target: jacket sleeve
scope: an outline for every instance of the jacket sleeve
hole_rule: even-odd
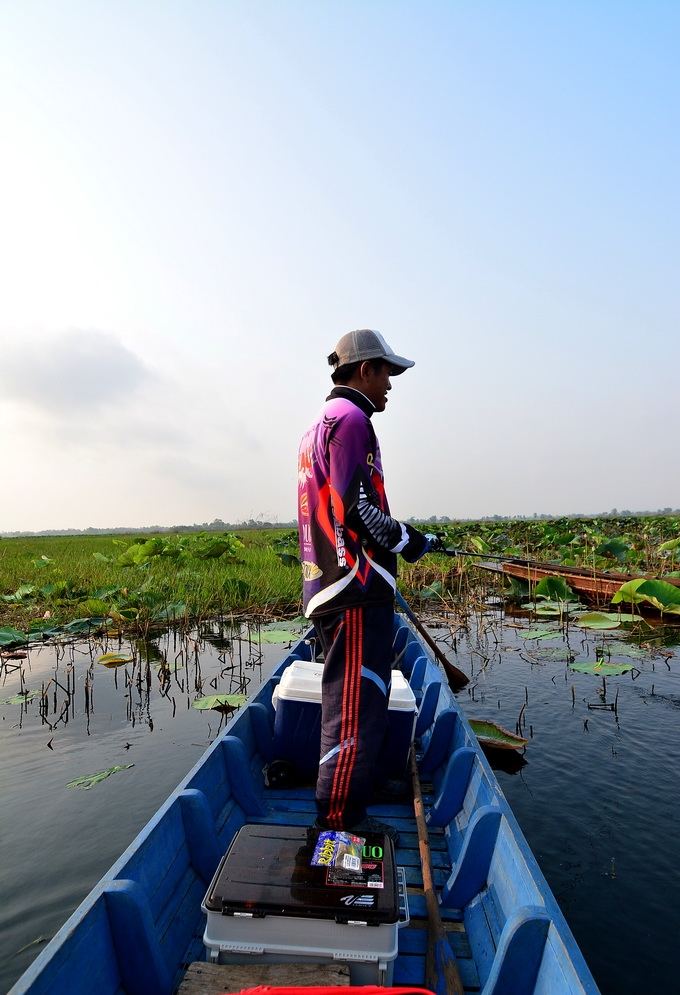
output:
[[[362,415],[340,420],[330,438],[330,469],[331,497],[334,513],[337,520],[355,530],[365,543],[382,547],[393,553],[400,553],[408,562],[414,562],[428,550],[429,544],[423,533],[409,525],[398,521],[381,509],[379,500],[370,478],[368,456],[375,451],[375,439],[369,421]]]

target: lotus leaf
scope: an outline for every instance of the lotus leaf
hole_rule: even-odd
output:
[[[32,700],[37,697],[40,697],[42,692],[39,690],[27,690],[26,692],[20,693],[0,701],[0,705],[11,704],[19,704],[23,705],[27,702]]]
[[[528,651],[530,657],[533,662],[540,663],[548,660],[561,661],[565,662],[573,658],[573,653],[568,646],[563,646],[559,647],[543,647]]]
[[[29,584],[22,584],[16,591],[11,594],[2,596],[2,600],[9,602],[21,602],[29,599],[34,596],[36,589],[35,585]]]
[[[92,617],[75,619],[61,627],[61,631],[68,635],[87,635],[91,634],[102,626],[106,620],[104,616],[96,616]]]
[[[619,627],[621,623],[618,619],[616,615],[609,615],[599,612],[587,612],[574,618],[575,624],[583,628],[600,630],[603,629],[611,629]]]
[[[557,630],[537,627],[530,627],[520,632],[523,639],[530,639],[535,640],[553,638],[558,635]]]
[[[31,560],[31,564],[37,569],[43,569],[49,565],[52,561],[50,558],[43,554],[40,558],[36,558]]]
[[[196,550],[196,556],[201,559],[207,559],[218,558],[222,556],[226,553],[231,553],[232,549],[231,545],[226,539],[216,539]]]
[[[442,581],[437,580],[421,589],[419,593],[420,599],[427,600],[435,598],[441,598],[443,593],[443,586]]]
[[[534,593],[536,597],[545,598],[554,601],[568,601],[574,599],[574,593],[567,583],[562,577],[554,576],[549,576],[542,579],[536,587]]]
[[[580,602],[572,601],[554,601],[549,600],[536,603],[528,602],[521,605],[522,608],[533,611],[538,616],[560,615],[567,614],[571,611],[577,610],[583,607]]]
[[[51,619],[35,619],[30,622],[28,628],[29,634],[42,633],[49,631],[54,631],[58,628]]]
[[[670,552],[680,550],[680,537],[670,540],[659,545],[657,551],[660,552]]]
[[[298,632],[310,625],[309,621],[303,615],[296,618],[288,620],[282,620],[266,624],[261,627],[261,631],[271,631],[276,630],[281,631]]]
[[[651,655],[648,651],[638,646],[617,641],[611,641],[607,643],[607,651],[609,655],[613,657],[622,656],[634,659],[648,659]]]
[[[128,764],[126,765],[115,765],[103,771],[97,772],[91,775],[82,776],[67,783],[66,788],[81,788],[88,790],[96,784],[104,780],[114,773],[133,767],[135,764]]]
[[[121,592],[121,588],[112,584],[111,586],[107,586],[96,589],[92,594],[93,599],[106,600]]]
[[[270,644],[285,643],[291,642],[293,638],[295,638],[294,634],[291,630],[282,628],[278,629],[264,629],[260,630],[260,638],[261,642]]]
[[[129,655],[126,655],[119,653],[112,652],[101,655],[97,662],[108,667],[118,667],[133,662],[133,657]]]
[[[608,618],[615,621],[619,621],[623,623],[639,623],[644,621],[639,614],[630,613],[628,612],[619,611],[615,612],[608,612],[602,613]]]
[[[661,580],[646,580],[637,588],[637,594],[644,597],[648,601],[664,612],[680,614],[680,588]]]
[[[481,743],[503,749],[516,749],[526,745],[528,741],[524,738],[516,735],[490,721],[482,720],[470,719],[469,723],[473,731]]]
[[[600,660],[576,663],[570,663],[569,666],[573,671],[603,676],[618,676],[633,670],[633,664],[612,662]]]
[[[637,578],[623,584],[611,599],[614,604],[625,601],[632,604],[644,601],[646,597],[638,595],[638,588],[645,582],[645,578]]]
[[[27,643],[27,636],[22,632],[12,627],[2,627],[0,630],[0,647],[10,647],[16,645],[21,645]]]
[[[616,559],[620,562],[624,561],[631,547],[626,542],[619,538],[613,538],[602,543],[595,549],[595,553],[600,556],[610,556]]]
[[[227,710],[239,707],[247,701],[247,696],[238,693],[232,694],[217,694],[203,697],[194,701],[191,706],[200,710],[212,709]]]
[[[173,604],[169,604],[162,608],[155,611],[152,617],[154,621],[176,621],[186,616],[186,604],[182,602],[178,602]]]
[[[476,551],[482,553],[489,553],[490,549],[489,545],[482,539],[478,536],[471,536],[469,541]]]

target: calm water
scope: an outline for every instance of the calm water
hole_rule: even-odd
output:
[[[49,715],[41,717],[39,701],[0,706],[0,789],[1,793],[0,836],[2,871],[0,878],[0,991],[6,991],[129,843],[212,741],[226,720],[216,710],[196,711],[190,703],[201,695],[256,690],[282,658],[282,645],[258,645],[257,636],[239,639],[215,626],[199,639],[178,640],[170,633],[152,644],[122,644],[122,652],[133,651],[137,663],[111,670],[95,662],[104,651],[118,651],[118,645],[84,644],[32,649],[27,660],[6,661],[0,681],[0,699],[6,699],[20,690],[18,671],[5,672],[22,661],[26,687],[35,690],[55,679],[48,691]],[[125,763],[134,765],[87,790],[66,788],[67,781]],[[151,662],[148,684],[146,658]]]
[[[522,708],[523,735],[531,738],[525,753],[526,764],[515,774],[496,772],[509,802],[603,993],[680,992],[680,696],[680,629],[646,630],[636,641],[646,643],[643,658],[630,660],[612,650],[612,659],[635,664],[636,670],[622,676],[603,678],[571,671],[565,662],[568,653],[578,661],[595,660],[596,647],[607,647],[629,638],[621,629],[596,635],[572,628],[568,636],[525,641],[515,619],[502,619],[498,613],[482,619],[483,636],[474,625],[470,634],[460,630],[455,640],[458,660],[474,665],[472,686],[457,696],[469,717],[490,718],[514,732]],[[596,706],[616,703],[616,712]],[[678,656],[664,657],[675,645]]]
[[[659,656],[673,651],[668,642],[680,643],[680,631],[649,630],[634,673],[605,679],[568,670],[567,654],[578,660],[594,659],[596,647],[627,639],[621,630],[595,635],[577,629],[542,640],[524,640],[527,622],[494,612],[432,630],[460,667],[473,675],[472,686],[458,697],[469,716],[489,718],[514,731],[521,711],[524,734],[530,739],[521,768],[513,774],[497,771],[500,783],[604,993],[630,993],[650,990],[679,991],[680,890],[678,804],[680,781],[680,658]],[[284,648],[214,627],[193,639],[179,640],[170,634],[150,644],[122,645],[135,655],[136,664],[110,670],[95,662],[102,651],[119,647],[89,644],[33,649],[26,660],[6,660],[1,674],[0,699],[19,691],[19,671],[9,668],[22,664],[27,688],[38,689],[51,680],[48,714],[41,714],[40,700],[0,706],[1,794],[0,989],[6,990],[136,834],[221,729],[221,715],[191,708],[191,701],[200,694],[257,689],[280,659]],[[65,788],[70,779],[122,764],[135,764],[86,791]],[[617,710],[587,707],[614,704]]]

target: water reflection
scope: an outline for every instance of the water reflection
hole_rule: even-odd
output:
[[[101,727],[106,711],[108,723],[122,716],[133,728],[141,723],[153,731],[155,713],[161,705],[174,718],[179,708],[189,708],[195,699],[211,693],[248,694],[253,680],[261,681],[266,649],[270,658],[280,658],[283,647],[263,647],[258,625],[211,622],[189,631],[170,630],[152,637],[124,639],[118,636],[37,645],[28,649],[0,654],[0,683],[4,719],[14,731],[38,724],[53,733],[70,724],[79,723],[83,735],[90,736]],[[291,633],[291,642],[300,634]],[[220,715],[220,727],[226,716]]]

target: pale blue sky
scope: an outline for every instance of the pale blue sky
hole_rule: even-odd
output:
[[[376,418],[393,512],[402,517],[587,512],[680,505],[680,473],[672,435],[677,420],[680,127],[678,58],[680,7],[676,2],[246,2],[24,2],[0,3],[0,437],[5,471],[0,494],[0,530],[294,517],[297,439],[317,411],[329,384],[325,357],[346,329],[373,326],[417,366],[395,382],[387,412]]]

